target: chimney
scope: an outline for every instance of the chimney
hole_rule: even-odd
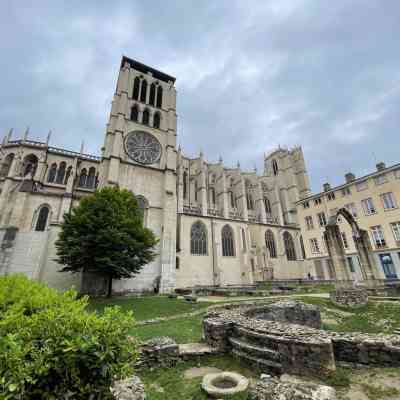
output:
[[[384,162],[380,162],[376,164],[376,167],[377,171],[381,171],[385,169],[386,167],[385,163]]]
[[[356,178],[354,174],[350,172],[349,172],[345,174],[345,179],[346,183],[349,183],[355,180]]]
[[[326,192],[330,190],[331,190],[331,185],[329,183],[325,183],[324,182],[323,187],[324,192]]]

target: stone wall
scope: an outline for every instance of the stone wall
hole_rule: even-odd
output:
[[[223,352],[230,352],[255,365],[264,371],[280,374],[284,373],[304,375],[326,374],[336,369],[337,363],[344,363],[356,365],[400,367],[400,338],[395,335],[372,335],[355,333],[351,334],[328,332],[305,325],[295,324],[289,321],[272,321],[265,319],[256,318],[258,312],[263,309],[256,305],[246,306],[237,306],[221,307],[208,313],[203,320],[204,337],[207,343]],[[293,309],[294,305],[292,301],[277,303],[277,313],[265,313],[264,316],[273,315],[273,317],[282,315],[281,309],[287,302],[288,310]],[[274,310],[274,305],[267,305],[264,309]],[[309,307],[303,303],[302,307]]]
[[[178,346],[174,340],[168,337],[156,337],[148,341],[143,344],[140,349],[139,359],[135,365],[137,369],[149,369],[157,367],[158,368],[168,368],[174,366],[177,362],[179,358],[179,350]]]
[[[334,291],[330,293],[330,300],[335,303],[339,305],[354,307],[360,307],[364,306],[368,304],[368,292],[364,289],[359,288],[357,289],[351,289],[341,288]]]

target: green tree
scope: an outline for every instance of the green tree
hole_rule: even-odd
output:
[[[111,297],[112,289],[112,279],[131,278],[140,271],[142,267],[152,261],[156,255],[154,250],[157,240],[152,231],[143,226],[143,212],[139,207],[135,197],[129,190],[106,187],[89,196],[82,199],[77,207],[73,208],[70,214],[65,214],[59,237],[56,243],[58,262],[66,266],[61,271],[82,272],[93,272],[108,278],[108,286],[107,295]]]

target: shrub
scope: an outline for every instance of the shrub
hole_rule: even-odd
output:
[[[102,315],[86,311],[87,297],[77,299],[77,293],[72,290],[62,293],[20,275],[12,275],[0,278],[0,399],[6,399],[106,399],[111,398],[109,387],[113,380],[123,378],[133,373],[132,365],[137,355],[137,342],[127,340],[128,331],[135,321],[131,313],[123,313],[116,307],[106,309]]]

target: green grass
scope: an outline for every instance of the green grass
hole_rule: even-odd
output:
[[[344,332],[384,333],[392,334],[394,330],[400,328],[400,304],[393,303],[388,303],[370,302],[367,306],[354,309],[345,307],[341,307],[331,303],[329,299],[313,298],[302,298],[302,301],[317,305],[327,314],[335,315],[334,311],[337,310],[336,316],[340,316],[337,320],[338,324],[324,324],[324,329],[333,331]],[[340,315],[341,310],[351,315]]]
[[[194,367],[205,366],[218,368],[224,371],[228,370],[237,372],[249,378],[256,377],[258,371],[246,365],[242,362],[235,358],[230,356],[212,356],[208,357],[203,357],[196,361],[180,362],[175,368],[161,369],[157,369],[153,371],[145,371],[137,373],[142,379],[146,388],[146,399],[149,400],[207,400],[208,398],[200,387],[202,378],[185,379],[183,375],[185,370]],[[247,399],[247,394],[242,394],[229,398],[233,400],[243,400]]]
[[[174,339],[178,343],[185,343],[200,342],[202,337],[202,324],[203,314],[192,317],[184,318],[147,325],[133,327],[130,333],[135,336],[144,341],[157,336],[168,336]]]
[[[151,319],[159,317],[167,317],[195,311],[200,309],[204,309],[211,303],[190,303],[180,299],[171,299],[166,296],[145,296],[141,297],[122,297],[107,299],[94,299],[90,300],[88,309],[92,311],[103,312],[105,307],[115,306],[119,306],[126,311],[133,311],[135,319],[139,321]]]

